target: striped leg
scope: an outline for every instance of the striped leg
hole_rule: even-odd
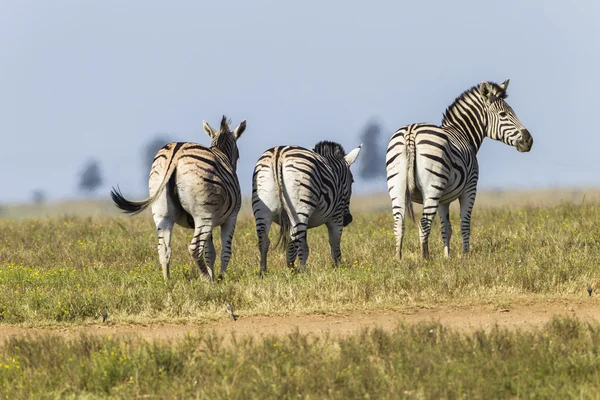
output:
[[[270,243],[269,234],[272,222],[272,216],[270,210],[263,210],[266,212],[255,210],[256,229],[258,240],[258,245],[260,253],[261,258],[260,265],[260,277],[262,278],[267,271],[267,260]]]
[[[407,168],[407,164],[406,155],[403,150],[405,147],[403,136],[401,135],[397,137],[398,143],[393,147],[394,151],[388,150],[387,161],[390,165],[387,165],[387,183],[389,195],[392,201],[392,209],[394,220],[394,232],[396,243],[396,258],[400,260],[402,257],[402,251],[403,239],[405,231],[405,218],[407,207],[411,206],[407,202],[407,178],[406,174]]]
[[[216,252],[213,241],[213,237],[212,232],[211,232],[206,241],[204,252],[204,259],[207,266],[210,271],[214,271],[214,266],[216,258]]]
[[[218,279],[223,279],[225,273],[230,260],[232,248],[232,241],[235,230],[237,218],[237,214],[233,214],[221,227],[221,241],[222,245],[221,258],[221,271],[219,275]]]
[[[212,237],[212,225],[202,220],[195,220],[195,229],[191,244],[189,246],[189,251],[199,269],[201,275],[205,280],[213,281],[213,270],[207,266],[205,258],[205,249],[207,240]]]
[[[423,259],[428,260],[429,258],[428,243],[431,227],[432,222],[435,217],[437,210],[439,202],[437,197],[433,198],[429,198],[425,199],[423,203],[423,212],[419,227],[420,229],[420,238],[422,254]]]
[[[158,242],[158,251],[160,263],[163,271],[163,276],[164,280],[170,279],[170,267],[171,249],[170,245],[171,239],[171,235],[174,224],[173,220],[165,219],[161,221],[157,230]]]
[[[173,201],[165,191],[152,206],[153,218],[157,229],[158,245],[157,247],[159,258],[163,273],[163,277],[165,281],[170,278],[171,238],[172,230],[175,224],[176,210]]]
[[[400,261],[402,258],[402,253],[403,239],[405,231],[405,214],[406,208],[403,206],[397,206],[393,206],[394,227],[394,231],[396,242],[396,258]]]
[[[343,228],[343,224],[340,216],[340,220],[333,221],[329,221],[327,224],[328,233],[332,259],[336,267],[341,259],[341,249],[340,245]]]
[[[309,255],[309,249],[306,238],[307,236],[308,218],[306,218],[302,215],[299,221],[295,223],[291,230],[291,236],[292,242],[297,248],[297,252],[300,263],[300,269],[304,271]],[[299,217],[301,215],[298,213]]]
[[[452,227],[450,222],[449,213],[449,203],[445,204],[440,203],[438,207],[439,214],[441,223],[441,233],[444,244],[444,256],[448,259],[450,256],[450,241],[452,233]]]
[[[463,249],[464,253],[470,252],[470,225],[471,215],[476,195],[476,191],[474,190],[468,193],[463,193],[459,198],[460,207],[461,225],[461,232],[463,245]]]
[[[297,256],[298,256],[298,242],[296,241],[290,241],[286,250],[286,264],[288,268],[294,268]]]

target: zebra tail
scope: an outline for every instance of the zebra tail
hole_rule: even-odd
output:
[[[287,249],[290,242],[290,238],[289,234],[291,226],[290,220],[285,206],[286,202],[285,201],[283,176],[282,172],[283,166],[280,160],[278,160],[278,165],[275,166],[275,173],[277,182],[278,192],[280,199],[281,208],[280,217],[279,231],[277,237],[276,247],[280,248]]]
[[[113,187],[111,191],[111,197],[116,206],[127,214],[135,215],[140,213],[153,203],[165,189],[171,178],[176,168],[176,163],[174,162],[175,152],[171,154],[168,164],[167,170],[159,187],[151,196],[144,200],[140,201],[135,201],[127,200],[123,195],[119,187],[115,188]]]
[[[280,248],[287,249],[288,245],[289,245],[290,241],[289,233],[291,224],[286,212],[285,211],[280,214],[280,224],[279,231],[277,237],[276,247]]]
[[[415,168],[416,161],[415,152],[416,152],[414,138],[410,129],[410,127],[405,134],[405,146],[407,157],[407,187],[405,199],[405,206],[408,212],[409,217],[411,218],[414,223],[415,220],[415,216],[411,198],[416,189]]]

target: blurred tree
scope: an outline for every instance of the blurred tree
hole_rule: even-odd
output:
[[[360,136],[360,140],[363,145],[359,159],[359,176],[365,180],[379,180],[386,177],[385,160],[385,144],[381,142],[381,134],[382,130],[381,125],[373,120],[371,120],[366,126]]]
[[[144,185],[147,185],[148,181],[148,174],[150,170],[154,158],[159,150],[168,143],[173,141],[168,134],[158,134],[151,140],[146,144],[143,150],[142,158],[144,171],[146,172],[144,176]]]
[[[32,196],[33,203],[37,205],[41,205],[41,204],[45,203],[46,199],[46,195],[44,191],[40,189],[37,189],[33,191]]]
[[[79,182],[79,189],[84,192],[88,194],[93,194],[103,183],[103,179],[101,173],[100,165],[98,161],[91,159],[85,166],[81,174]]]

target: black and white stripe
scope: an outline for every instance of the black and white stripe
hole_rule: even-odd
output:
[[[247,127],[245,121],[232,131],[224,115],[218,131],[204,121],[203,128],[212,140],[211,148],[195,143],[169,143],[158,152],[153,162],[149,179],[149,187],[150,197],[140,202],[127,201],[118,189],[112,189],[111,196],[116,205],[127,213],[136,214],[151,205],[153,217],[157,228],[159,257],[165,281],[170,276],[171,234],[175,223],[195,230],[189,250],[203,277],[212,281],[216,254],[212,239],[212,232],[215,227],[221,226],[222,249],[221,254],[221,277],[225,272],[231,256],[231,245],[238,213],[241,205],[241,192],[236,170],[239,157],[237,141]]]
[[[306,237],[307,229],[326,224],[328,231],[332,257],[336,265],[341,257],[340,241],[343,228],[353,220],[349,208],[353,178],[349,167],[356,159],[360,151],[360,146],[346,155],[341,145],[331,142],[323,141],[318,143],[312,151],[298,146],[278,146],[265,151],[259,159],[254,170],[253,179],[252,204],[261,256],[261,277],[267,269],[267,255],[270,244],[269,233],[272,221],[281,226],[280,238],[285,247],[288,267],[293,267],[298,256],[300,265],[304,269],[309,253]]]
[[[460,201],[461,231],[464,251],[469,252],[470,221],[472,209],[475,201],[478,177],[478,165],[476,156],[484,138],[489,137],[515,147],[521,152],[529,152],[533,144],[533,139],[505,100],[509,79],[501,84],[484,82],[462,93],[446,110],[441,126],[423,123],[405,126],[396,131],[389,142],[386,158],[388,189],[392,201],[396,242],[396,256],[401,259],[406,209],[412,215],[412,200],[423,205],[423,212],[419,226],[422,255],[426,260],[429,256],[428,239],[432,221],[439,209],[446,258],[450,255],[450,239],[452,232],[449,216],[449,204],[456,199]]]

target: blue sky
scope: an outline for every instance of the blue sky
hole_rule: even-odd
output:
[[[600,61],[599,35],[600,3],[596,1],[375,1],[226,1],[216,2],[192,1],[38,1],[0,1],[0,129],[2,141],[0,202],[28,201],[34,189],[43,189],[52,201],[77,195],[77,178],[85,161],[93,157],[101,161],[106,183],[98,195],[107,196],[111,185],[119,184],[126,194],[140,198],[148,193],[143,183],[149,167],[142,164],[141,147],[158,133],[167,132],[176,140],[210,143],[201,128],[203,118],[215,126],[224,112],[236,123],[246,118],[249,128],[239,142],[241,158],[238,170],[244,193],[249,193],[252,169],[257,158],[267,148],[281,144],[312,145],[323,138],[341,142],[348,150],[359,144],[358,133],[373,116],[383,123],[388,138],[399,127],[412,122],[440,122],[443,111],[460,92],[483,80],[511,79],[508,101],[536,140],[530,153],[522,154],[497,142],[486,141],[480,153],[480,188],[600,186],[597,125]],[[360,180],[354,190],[361,191]]]

